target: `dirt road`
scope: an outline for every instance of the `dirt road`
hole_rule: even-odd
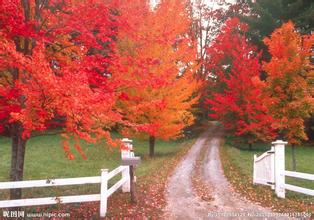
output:
[[[165,219],[261,219],[274,219],[276,218],[250,217],[249,218],[248,213],[252,214],[257,213],[270,213],[271,211],[253,203],[240,196],[239,194],[235,193],[227,180],[224,176],[219,156],[220,136],[221,133],[218,125],[214,123],[209,130],[201,135],[185,157],[179,164],[168,182],[166,200],[167,198],[167,205],[165,209]],[[206,156],[203,164],[202,171],[203,178],[211,189],[211,195],[213,199],[210,203],[202,200],[197,196],[192,187],[191,176],[193,169],[193,165],[203,147],[207,147]],[[226,218],[220,215],[235,215],[234,214],[243,215],[236,217],[235,216]]]

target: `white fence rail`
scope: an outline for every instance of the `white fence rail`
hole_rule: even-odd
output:
[[[288,184],[285,183],[285,176],[290,177],[297,178],[314,181],[314,174],[303,173],[299,172],[287,171],[285,169],[285,146],[287,143],[280,140],[275,141],[277,142],[272,142],[273,145],[270,151],[265,152],[265,153],[258,157],[254,154],[253,173],[253,184],[257,184],[270,185],[275,191],[278,197],[285,198],[285,190],[288,190],[312,196],[314,196],[314,190]]]
[[[96,176],[94,177],[81,177],[77,178],[57,179],[37,180],[22,181],[12,182],[4,182],[0,183],[0,190],[3,189],[25,188],[41,187],[58,186],[74,185],[89,184],[94,184],[102,182],[100,176]]]
[[[314,174],[303,173],[299,172],[287,171],[285,171],[285,176],[297,178],[303,179],[310,180],[314,181]]]
[[[107,209],[107,198],[111,195],[121,187],[123,192],[130,192],[130,185],[129,166],[120,166],[110,172],[106,169],[101,169],[101,176],[58,179],[36,180],[25,181],[9,182],[4,182],[0,183],[0,190],[8,189],[23,188],[42,187],[61,186],[76,185],[91,184],[95,184],[100,183],[100,194],[83,195],[67,196],[53,197],[39,198],[23,199],[13,200],[6,200],[0,201],[0,208],[18,207],[27,206],[44,205],[70,203],[83,202],[87,202],[100,201],[100,216],[105,217]],[[108,190],[108,181],[121,172],[123,177],[111,187]]]

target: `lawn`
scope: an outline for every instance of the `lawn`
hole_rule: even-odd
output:
[[[27,145],[25,160],[24,180],[33,180],[42,179],[75,177],[92,176],[100,176],[100,168],[107,168],[111,170],[120,165],[120,153],[118,148],[112,148],[104,143],[90,144],[82,143],[82,146],[88,158],[87,160],[83,160],[77,152],[73,148],[72,151],[75,156],[75,160],[69,160],[65,158],[64,152],[60,143],[61,139],[59,135],[53,136],[43,136],[32,138]],[[148,151],[148,145],[147,141],[135,139],[133,143],[136,155],[142,157],[142,161],[135,174],[140,177],[152,174],[168,160],[179,152],[184,145],[193,143],[193,139],[183,139],[175,141],[156,141],[156,158],[151,159],[146,156]],[[90,184],[92,185],[59,187],[39,188],[27,189],[23,190],[24,195],[28,197],[40,197],[60,195],[69,195],[95,193],[99,193],[99,184]],[[9,181],[10,156],[10,139],[1,137],[0,140],[0,182]],[[4,191],[0,191],[0,199],[8,198],[8,190]],[[116,138],[120,136],[113,134]]]
[[[230,137],[226,137],[224,146],[221,153],[224,160],[228,160],[229,165],[233,166],[233,168],[238,170],[242,177],[246,177],[246,183],[240,183],[243,184],[252,184],[253,164],[253,154],[261,155],[264,151],[270,150],[271,144],[259,143],[254,145],[252,151],[248,150],[248,147],[239,139]],[[307,173],[314,174],[314,146],[307,145],[297,147],[296,153],[297,167],[297,171]],[[304,195],[299,193],[295,193],[290,191],[286,191],[286,198],[293,200],[297,200],[309,204],[314,204],[314,197]],[[286,178],[287,183],[307,188],[314,189],[314,181],[309,181],[300,179],[292,178]],[[285,151],[286,163],[286,170],[292,170],[291,148],[288,144]],[[225,167],[225,171],[229,172],[227,167]],[[237,180],[233,182],[237,184]],[[271,188],[266,186],[263,188]],[[260,193],[264,193],[261,190]]]

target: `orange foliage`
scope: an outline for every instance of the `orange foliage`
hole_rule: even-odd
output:
[[[307,78],[308,73],[307,69],[308,65],[309,48],[310,44],[306,43],[302,46],[302,39],[299,33],[295,31],[294,26],[292,22],[288,22],[283,25],[272,33],[271,37],[264,40],[265,44],[269,47],[269,51],[272,56],[271,60],[263,66],[268,75],[266,82],[265,93],[267,98],[266,103],[275,120],[272,126],[282,132],[291,144],[299,144],[301,140],[306,140],[307,137],[304,131],[304,119],[310,116],[310,114],[313,110],[313,99],[310,94],[308,81]]]
[[[148,133],[152,136],[163,139],[176,138],[181,136],[183,128],[193,123],[194,118],[190,110],[194,104],[198,101],[197,91],[200,85],[193,77],[197,67],[195,63],[197,51],[195,43],[187,34],[191,21],[186,10],[186,2],[179,0],[171,0],[167,1],[162,1],[154,10],[150,9],[145,6],[139,8],[138,4],[127,3],[122,10],[126,10],[142,18],[133,19],[129,18],[128,28],[121,31],[118,46],[122,62],[122,66],[113,68],[113,72],[120,71],[123,66],[125,74],[121,80],[126,80],[143,79],[142,83],[125,90],[127,95],[121,100],[119,106],[123,111],[127,119],[136,123],[156,125]]]

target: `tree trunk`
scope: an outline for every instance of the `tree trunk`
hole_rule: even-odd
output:
[[[25,152],[25,148],[27,140],[22,138],[23,130],[22,124],[17,123],[11,124],[11,136],[12,140],[11,153],[11,164],[10,177],[10,181],[23,181],[24,166]],[[31,39],[24,37],[25,38],[20,38],[16,38],[15,41],[17,51],[21,51],[25,55],[31,55]],[[29,22],[31,18],[31,9],[30,0],[21,0],[22,8],[24,12],[25,23]],[[22,189],[10,189],[10,200],[18,199],[22,199]],[[19,73],[19,69],[13,69],[12,74],[14,81],[20,80]],[[19,97],[20,106],[23,108],[25,107],[25,99],[24,95]],[[23,41],[23,47],[19,44]]]
[[[155,137],[154,136],[150,136],[149,139],[149,155],[152,159],[154,157],[155,151],[154,153],[155,148],[154,150],[155,144]]]
[[[14,124],[13,127],[12,137],[11,158],[11,166],[10,177],[10,181],[22,181],[23,179],[24,165],[25,152],[25,148],[27,140],[22,139],[22,128],[19,124]],[[11,200],[16,199],[21,199],[22,195],[22,190],[20,189],[11,189],[10,192],[10,198]]]
[[[249,149],[249,151],[252,151],[253,142],[255,142],[251,139],[253,138],[247,137],[247,142]]]
[[[249,151],[252,151],[252,143],[249,143]]]
[[[296,171],[296,148],[294,144],[292,146],[292,170],[295,171]]]

